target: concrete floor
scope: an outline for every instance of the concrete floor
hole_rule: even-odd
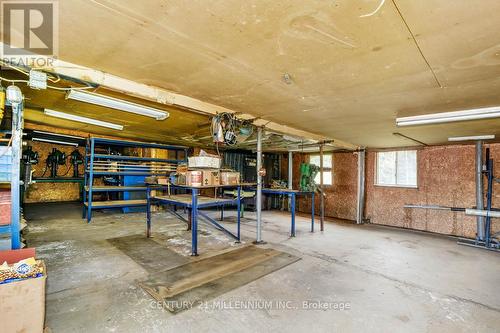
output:
[[[158,306],[134,281],[146,277],[147,271],[104,239],[144,233],[144,213],[129,214],[97,213],[91,225],[87,225],[81,218],[80,206],[73,204],[28,205],[26,215],[30,223],[27,238],[30,246],[36,246],[38,255],[46,261],[49,274],[46,309],[47,326],[54,332],[235,332],[352,332],[362,331],[379,332],[403,331],[411,332],[500,332],[500,257],[497,253],[456,245],[455,239],[370,225],[358,226],[339,223],[326,223],[325,232],[309,233],[308,217],[298,217],[297,238],[288,238],[289,215],[279,212],[264,212],[264,240],[268,242],[266,246],[300,256],[302,260],[221,296],[208,305],[221,304],[233,308],[217,309],[197,307],[174,315]],[[182,223],[165,213],[155,213],[153,228],[157,241],[186,256],[189,252],[189,234]],[[199,249],[202,257],[235,246],[227,237],[212,229],[202,226]],[[273,302],[271,308],[250,310],[238,308],[237,301],[282,301],[288,308],[280,309]],[[245,219],[241,230],[248,244],[255,238],[255,221]],[[350,309],[304,309],[303,301],[320,302],[323,306],[348,305]],[[254,215],[247,213],[247,219]]]

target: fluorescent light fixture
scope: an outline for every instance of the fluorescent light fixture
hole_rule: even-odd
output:
[[[492,107],[450,112],[439,113],[415,116],[407,117],[401,117],[396,119],[397,126],[407,126],[424,125],[442,123],[462,121],[498,118],[500,117],[500,106]]]
[[[456,137],[452,137],[448,138],[448,141],[454,142],[465,141],[471,141],[486,140],[490,140],[495,139],[495,135],[483,135],[481,136],[472,136]]]
[[[85,117],[75,115],[48,109],[44,109],[44,113],[49,116],[55,117],[67,120],[89,124],[102,127],[118,130],[123,130],[123,126],[116,124]]]
[[[48,143],[51,143],[63,145],[67,145],[71,146],[78,147],[78,144],[74,143],[60,141],[47,139],[37,138],[33,138],[32,141],[36,141]]]
[[[169,113],[167,111],[161,110],[146,106],[123,100],[112,97],[102,95],[94,93],[86,92],[78,90],[71,90],[67,93],[66,98],[92,104],[101,106],[145,116],[154,118],[157,120],[163,120],[169,117]]]

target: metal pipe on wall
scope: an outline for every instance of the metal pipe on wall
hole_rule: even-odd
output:
[[[289,151],[288,154],[288,189],[292,190],[293,188],[293,152]],[[288,210],[291,211],[291,200],[292,199],[288,198]]]
[[[357,197],[357,215],[356,220],[357,224],[363,224],[363,217],[365,201],[365,149],[361,149],[363,150],[358,151],[358,174]]]
[[[484,217],[487,217],[500,218],[500,211],[493,211],[474,209],[465,209],[465,214],[468,215]]]
[[[261,219],[262,205],[262,176],[260,172],[262,165],[262,127],[257,127],[257,161],[256,165],[257,177],[256,210],[257,225],[256,236],[256,243],[262,243],[262,223]]]
[[[476,202],[476,206],[478,210],[484,210],[483,185],[483,172],[482,174],[483,168],[483,144],[481,140],[476,141]],[[485,236],[484,217],[477,215],[477,240],[483,241]]]
[[[324,216],[325,196],[323,188],[324,181],[323,176],[323,158],[324,146],[322,143],[320,146],[320,193],[320,230],[324,232]]]
[[[23,105],[22,104],[12,105],[12,154],[11,177],[11,249],[20,249],[21,247],[20,229],[21,211],[20,202],[21,204],[20,195],[20,164],[22,144],[23,113]]]

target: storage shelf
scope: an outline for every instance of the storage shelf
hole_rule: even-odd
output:
[[[146,194],[147,188],[144,184],[146,176],[166,176],[171,172],[175,171],[178,164],[187,161],[187,147],[143,142],[117,140],[93,137],[87,140],[84,163],[85,167],[84,177],[83,198],[84,203],[83,210],[83,217],[90,223],[93,209],[120,208],[146,206],[146,199],[138,199]],[[168,151],[175,151],[175,159],[121,155],[111,155],[109,151],[119,147],[126,148],[150,148]],[[94,179],[104,176],[120,176],[119,181],[112,186],[94,185]],[[107,201],[95,201],[91,193],[109,193],[114,192],[117,200]],[[135,192],[138,196],[131,197],[130,192]],[[184,154],[177,154],[180,150]],[[162,156],[171,156],[168,153]],[[129,211],[124,208],[124,212]]]
[[[11,232],[10,224],[8,225],[0,225],[0,234],[10,234]]]
[[[172,159],[166,159],[147,157],[128,156],[118,155],[110,155],[98,154],[94,154],[94,159],[105,159],[118,160],[139,161],[144,161],[144,162],[148,161],[157,162],[174,163],[178,163],[178,160]]]
[[[102,138],[89,138],[96,144],[102,144],[112,146],[140,147],[141,148],[152,148],[170,150],[185,150],[189,147],[182,146],[168,145],[142,142],[118,140]]]
[[[174,171],[156,172],[135,172],[131,171],[129,172],[125,171],[121,172],[103,171],[94,171],[92,172],[94,176],[107,175],[127,175],[140,176],[161,175],[168,175],[166,174]],[[90,173],[90,171],[86,171],[86,173]]]
[[[93,186],[92,189],[93,192],[111,192],[130,191],[146,191],[147,187],[145,186]],[[85,186],[85,189],[88,193],[89,189],[89,186]]]
[[[144,198],[144,200],[140,199],[142,200],[122,200],[100,201],[96,201],[92,202],[91,207],[91,209],[118,208],[123,207],[146,206],[147,202]],[[88,207],[88,201],[83,204],[87,207]]]

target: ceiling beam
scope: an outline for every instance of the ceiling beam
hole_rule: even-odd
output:
[[[241,113],[227,108],[209,103],[187,96],[169,91],[165,89],[137,82],[116,76],[112,74],[49,57],[37,55],[32,55],[35,60],[29,64],[29,68],[38,68],[45,71],[82,81],[132,96],[166,105],[170,105],[207,115],[215,115],[218,113],[238,113],[238,117],[245,119],[255,119],[253,122],[255,126],[263,127],[271,131],[297,137],[319,141],[334,140],[334,145],[341,148],[352,149],[357,149],[358,147],[350,143],[299,129],[263,119],[250,114]]]

